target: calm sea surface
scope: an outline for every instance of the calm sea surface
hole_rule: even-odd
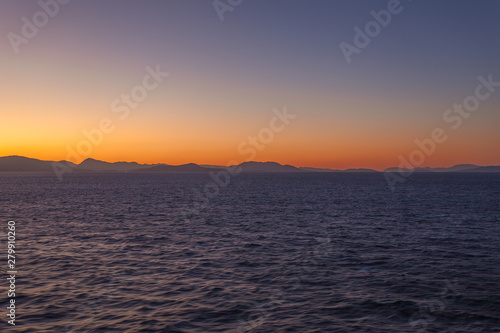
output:
[[[16,327],[7,327],[7,260],[4,256],[1,303],[2,332],[355,332],[500,332],[500,174],[414,174],[392,194],[382,174],[260,174],[235,176],[228,186],[219,189],[207,174],[167,175],[67,175],[61,183],[52,175],[23,175],[1,174],[0,181],[1,252],[6,254],[7,220],[16,221]],[[202,191],[206,187],[213,197],[200,197],[193,189]]]

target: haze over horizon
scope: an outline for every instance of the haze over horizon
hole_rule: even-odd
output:
[[[211,1],[76,1],[60,6],[57,13],[26,43],[20,44],[16,54],[7,33],[22,34],[23,16],[31,20],[41,8],[38,2],[2,1],[0,28],[4,33],[0,47],[2,118],[0,125],[0,156],[17,155],[46,160],[66,160],[69,148],[75,150],[82,141],[89,140],[84,133],[102,127],[110,129],[83,157],[111,162],[130,161],[147,164],[164,163],[178,165],[187,163],[225,165],[230,161],[270,161],[297,166],[338,169],[365,168],[380,170],[399,165],[399,155],[407,159],[417,147],[414,141],[430,139],[435,128],[442,128],[448,140],[438,145],[419,167],[450,167],[457,164],[500,165],[498,125],[500,121],[500,88],[490,92],[483,84],[481,94],[490,93],[475,110],[458,120],[444,122],[444,113],[476,92],[483,79],[500,82],[499,1],[443,1],[400,1],[401,10],[348,64],[339,44],[343,42],[354,45],[355,29],[374,19],[371,13],[387,9],[389,1],[316,1],[305,3],[285,1],[245,1],[224,14],[222,23]],[[277,111],[296,116],[288,122],[277,122],[269,143],[251,141],[265,128],[270,128]],[[146,98],[134,105],[119,99],[141,85],[149,87]],[[112,123],[102,124],[103,119],[109,119]]]

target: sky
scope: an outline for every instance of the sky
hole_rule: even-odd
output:
[[[106,0],[38,1],[2,0],[0,9],[0,156],[19,155],[48,160],[71,160],[78,162],[88,157],[109,161],[179,164],[190,163],[224,165],[249,159],[301,166],[339,169],[354,168],[373,168],[378,170],[400,165],[402,158],[417,166],[452,166],[456,164],[500,165],[500,87],[478,88],[484,98],[465,116],[448,110],[475,95],[481,77],[500,83],[500,2],[493,0],[400,0],[381,1],[337,0],[235,0],[214,2],[210,0]],[[367,45],[356,43],[356,26],[365,34],[367,26],[372,28]],[[274,129],[269,127],[277,112],[294,115]],[[374,23],[373,12],[391,14],[384,24]],[[141,98],[126,105],[122,98],[135,90]],[[434,129],[441,129],[447,139],[440,143],[432,139]],[[157,81],[146,75],[155,70],[165,74]],[[359,48],[347,57],[341,44]],[[429,143],[427,152],[416,144],[416,140]]]

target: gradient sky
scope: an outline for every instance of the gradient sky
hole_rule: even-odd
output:
[[[191,162],[202,164],[225,164],[231,160],[243,162],[246,157],[238,152],[238,145],[268,125],[274,108],[285,108],[297,117],[256,155],[256,161],[273,161],[300,166],[339,168],[363,167],[381,169],[399,164],[398,155],[407,156],[416,148],[414,140],[428,138],[435,127],[443,127],[450,138],[425,160],[424,166],[450,166],[461,163],[500,165],[500,88],[454,131],[443,120],[444,111],[475,92],[479,74],[500,81],[500,1],[401,0],[403,9],[348,65],[338,45],[342,42],[353,43],[355,26],[364,27],[372,18],[369,11],[386,9],[388,1],[330,0],[245,0],[221,21],[210,0],[125,1],[121,0],[75,0],[60,7],[59,12],[15,53],[7,36],[10,31],[21,35],[22,17],[32,18],[41,9],[37,1],[3,0],[0,4],[0,138],[0,156],[20,155],[49,160],[66,159],[68,147],[76,147],[84,138],[82,130],[96,128],[104,117],[111,119],[115,127],[87,157],[111,161],[179,164]],[[147,67],[158,65],[171,75],[122,121],[110,108],[113,101],[142,82]]]

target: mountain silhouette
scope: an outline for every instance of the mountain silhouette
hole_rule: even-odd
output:
[[[274,162],[254,162],[250,161],[239,164],[239,166],[243,172],[248,173],[271,172],[271,173],[278,172],[303,172],[303,170],[290,165],[282,165],[278,163]]]
[[[192,163],[182,165],[152,164],[140,164],[136,162],[116,162],[112,163],[89,158],[78,164],[66,161],[46,161],[20,156],[8,156],[4,157],[0,157],[0,172],[54,172],[54,165],[57,163],[71,169],[72,172],[81,173],[111,172],[124,173],[181,173],[214,172],[227,168],[222,166],[206,165],[199,165]],[[248,161],[237,165],[244,173],[272,173],[313,172],[379,172],[371,169],[354,169],[340,170],[326,169],[303,167],[299,168],[291,165],[283,165],[276,162],[260,162]],[[462,164],[447,168],[416,168],[412,170],[415,172],[500,172],[500,166],[479,166],[471,164]],[[383,172],[411,172],[408,169],[388,168]]]
[[[202,172],[219,171],[220,169],[213,168],[207,167],[203,167],[193,163],[181,165],[176,166],[170,165],[158,165],[150,167],[145,168],[141,168],[133,171],[135,173],[195,173]]]
[[[418,173],[425,172],[500,172],[500,166],[479,166],[472,164],[460,164],[452,167],[446,168],[432,168],[428,167],[411,169],[407,169],[394,167],[384,170],[384,172],[420,172]]]
[[[4,157],[0,157],[0,172],[53,172],[53,168],[52,165],[53,161],[44,161],[36,159],[19,156],[8,156]],[[76,165],[70,162],[60,161],[62,163],[69,163],[68,165],[71,167],[76,167]]]
[[[351,168],[343,171],[344,172],[377,172],[379,171],[371,169],[363,168]]]
[[[145,168],[151,167],[151,165],[143,165],[136,162],[117,162],[113,163],[97,160],[90,158],[88,158],[85,160],[76,167],[77,171],[79,170],[86,171],[96,171],[100,172],[115,171],[120,171],[124,172],[129,171]]]

